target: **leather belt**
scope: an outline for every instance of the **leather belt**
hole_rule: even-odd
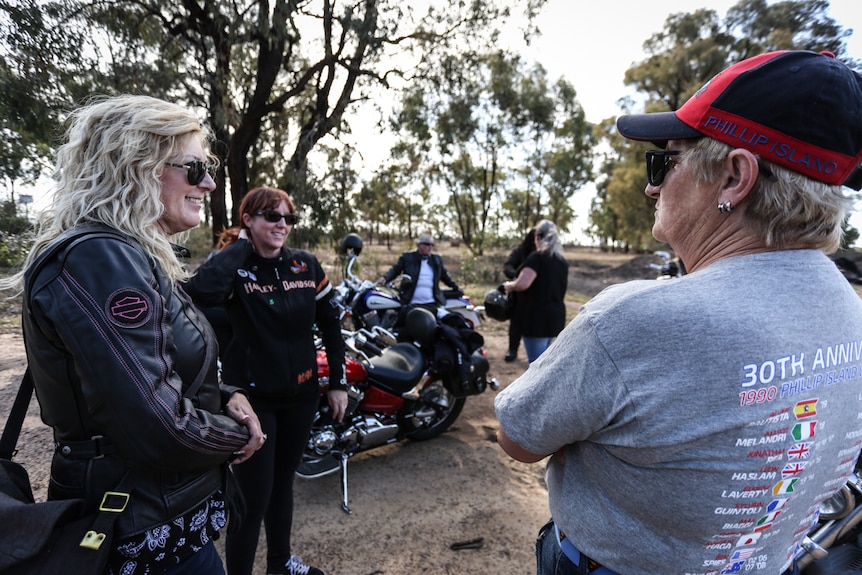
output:
[[[63,441],[55,442],[55,452],[69,459],[96,459],[104,457],[106,455],[116,453],[116,450],[110,441],[99,434],[88,440],[72,441]]]

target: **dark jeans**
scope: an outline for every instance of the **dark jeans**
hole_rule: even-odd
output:
[[[555,539],[555,531],[553,521],[549,521],[540,530],[536,541],[537,575],[582,575],[579,567],[574,565],[563,553],[559,545]]]
[[[524,345],[529,364],[533,362],[550,346],[554,339],[553,337],[523,337]]]
[[[591,572],[588,568],[588,561],[582,560],[578,566],[563,552],[559,542],[553,520],[551,520],[540,529],[536,544],[537,568],[537,575],[590,575],[618,575],[605,567],[599,567]]]
[[[536,543],[537,575],[589,575],[591,571],[587,570],[587,561],[581,561],[581,565],[575,565],[563,552],[557,538],[553,519],[540,528]],[[799,575],[799,568],[795,563],[781,575]],[[605,567],[601,567],[591,573],[595,575],[606,575],[613,572]]]

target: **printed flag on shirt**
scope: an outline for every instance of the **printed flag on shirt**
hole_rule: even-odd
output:
[[[793,478],[791,479],[787,479],[780,481],[774,486],[772,491],[774,495],[784,494],[793,492],[795,483],[800,479],[796,478]]]
[[[780,515],[781,511],[775,511],[767,514],[758,519],[757,525],[763,525],[767,523],[771,523]]]
[[[743,560],[750,558],[754,553],[754,549],[748,548],[750,549],[743,549],[737,550],[730,556],[730,561],[734,561]]]
[[[784,507],[789,500],[789,498],[782,498],[780,499],[774,499],[767,505],[766,510],[770,512],[776,511]]]
[[[792,447],[788,449],[787,454],[788,460],[805,459],[809,458],[809,443],[795,443]]]
[[[757,534],[758,533],[765,531],[769,529],[773,526],[773,523],[765,523],[765,524],[755,527],[754,530]]]
[[[743,536],[737,541],[736,546],[747,546],[754,545],[760,538],[762,534],[760,533],[750,533]]]
[[[816,415],[816,406],[818,398],[798,402],[794,408],[794,414],[797,419],[802,419],[814,416]]]
[[[806,462],[793,462],[785,465],[781,472],[782,478],[787,478],[796,476],[800,474],[804,469],[806,465]]]
[[[730,564],[720,571],[720,575],[727,575],[735,573],[741,573],[746,561],[742,561],[736,562]]]
[[[791,431],[791,436],[797,441],[813,438],[815,434],[816,421],[812,421],[810,422],[802,422],[795,424]]]

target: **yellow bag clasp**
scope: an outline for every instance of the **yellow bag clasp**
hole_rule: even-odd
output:
[[[81,547],[93,550],[98,550],[106,538],[106,535],[103,533],[98,533],[94,531],[90,530],[85,535],[79,545]]]

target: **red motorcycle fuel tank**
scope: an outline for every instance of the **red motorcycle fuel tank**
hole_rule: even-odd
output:
[[[389,393],[373,385],[368,385],[363,391],[362,410],[372,412],[394,415],[404,405],[404,399],[399,396]],[[361,362],[350,356],[346,356],[346,377],[348,384],[354,384],[366,382],[368,377],[367,371]],[[328,378],[330,373],[325,351],[319,349],[316,355],[318,374],[319,379]],[[327,385],[322,391],[328,390]]]
[[[367,380],[367,371],[360,361],[355,358],[350,356],[346,356],[345,361],[345,375],[347,383],[351,384]],[[318,377],[319,379],[328,378],[330,374],[326,353],[322,350],[318,350],[316,354]]]

